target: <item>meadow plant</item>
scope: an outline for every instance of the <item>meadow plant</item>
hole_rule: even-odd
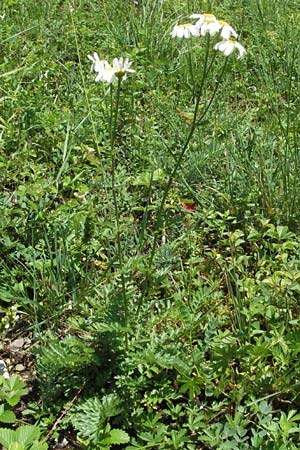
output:
[[[122,290],[124,323],[125,329],[127,329],[128,321],[128,304],[126,290],[126,279],[125,281],[123,254],[121,239],[119,210],[116,187],[116,178],[115,173],[116,159],[117,153],[116,155],[115,143],[117,130],[120,105],[120,95],[122,82],[126,80],[128,73],[135,73],[135,70],[130,68],[132,63],[126,57],[114,58],[111,66],[106,60],[100,60],[99,55],[94,51],[93,56],[89,55],[87,56],[92,63],[91,70],[97,73],[95,80],[95,82],[102,82],[110,84],[110,114],[109,129],[111,153],[111,183],[114,207],[117,232],[117,245],[118,259],[120,267]],[[117,87],[114,97],[114,82],[117,81]],[[127,330],[125,333],[126,341],[127,343]]]
[[[212,14],[200,14],[194,13],[189,16],[195,23],[176,24],[171,33],[172,38],[186,39],[199,38],[199,46],[204,46],[202,72],[196,76],[193,65],[193,47],[188,46],[188,62],[191,75],[194,106],[189,130],[178,156],[175,160],[174,166],[167,180],[157,212],[153,235],[154,235],[148,263],[148,272],[151,278],[151,272],[163,221],[165,203],[174,179],[178,176],[185,155],[188,150],[196,129],[203,121],[211,108],[219,86],[224,75],[227,63],[226,58],[219,73],[215,87],[209,100],[204,100],[204,94],[206,82],[210,77],[216,59],[211,47],[212,39],[220,36],[223,40],[214,44],[213,50],[222,52],[227,58],[236,48],[238,52],[238,59],[245,55],[246,49],[237,41],[230,39],[232,37],[237,38],[237,32],[226,22],[218,19]],[[110,108],[111,112],[109,125],[110,131],[110,141],[112,158],[111,169],[111,179],[117,231],[117,237],[118,259],[120,264],[125,328],[128,324],[128,304],[124,271],[124,261],[120,231],[120,222],[118,202],[115,185],[115,169],[116,159],[115,142],[119,113],[121,85],[129,73],[135,72],[131,67],[132,63],[126,58],[114,58],[112,65],[106,60],[102,60],[95,51],[92,55],[88,55],[88,59],[92,62],[91,71],[96,72],[95,82],[109,83],[111,96]],[[113,85],[117,81],[116,94],[113,98]],[[205,39],[204,45],[201,38]],[[138,310],[141,304],[140,300]],[[203,103],[200,109],[201,102]]]
[[[197,77],[193,68],[193,50],[190,45],[188,48],[188,57],[189,69],[191,73],[192,91],[194,94],[194,109],[191,118],[190,128],[187,134],[186,140],[182,147],[166,184],[158,210],[157,216],[157,220],[154,231],[154,240],[149,260],[149,269],[151,269],[153,262],[162,221],[164,206],[173,181],[178,174],[185,155],[189,147],[195,132],[196,128],[200,126],[211,108],[219,86],[225,72],[227,61],[225,60],[217,78],[217,82],[209,100],[205,101],[204,94],[206,81],[209,80],[215,61],[215,55],[211,51],[211,38],[220,35],[224,40],[215,44],[214,49],[222,52],[227,57],[232,53],[235,48],[239,51],[238,59],[245,55],[246,51],[244,47],[238,42],[229,39],[232,33],[237,38],[237,32],[225,21],[219,21],[213,14],[201,14],[193,13],[189,18],[198,20],[194,23],[176,24],[171,33],[172,38],[184,38],[188,39],[201,37],[205,38],[202,71]],[[203,45],[200,39],[199,46]],[[200,107],[201,101],[203,104],[201,109]]]

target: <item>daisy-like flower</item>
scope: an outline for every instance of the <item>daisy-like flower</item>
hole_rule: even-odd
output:
[[[241,44],[234,40],[223,40],[215,45],[213,49],[223,52],[225,56],[229,56],[235,49],[237,49],[239,53],[238,59],[242,58],[245,55],[246,51],[244,47]]]
[[[216,21],[217,21],[216,17],[212,14],[208,13],[203,13],[205,14],[193,14],[189,17],[193,19],[198,19],[197,23],[195,25],[199,28],[200,28],[202,24],[205,20]]]
[[[135,73],[135,70],[131,69],[132,62],[131,62],[126,58],[120,57],[122,58],[114,58],[113,61],[113,69],[117,78],[121,78],[125,80],[127,77],[127,73]]]
[[[197,26],[190,23],[187,23],[183,24],[174,26],[173,30],[171,34],[172,37],[185,38],[189,38],[192,36],[199,36],[199,30]]]
[[[101,60],[96,52],[94,52],[93,55],[89,55],[87,56],[90,61],[92,61],[91,71],[97,72],[101,71],[106,64],[108,64],[109,63],[105,60]]]
[[[95,80],[97,82],[101,82],[99,81],[110,83],[114,82],[118,78],[122,79],[126,79],[128,73],[133,73],[136,71],[130,68],[132,62],[129,62],[128,58],[123,59],[123,57],[119,58],[114,58],[112,67],[106,60],[101,60],[95,51],[92,56],[88,54],[88,58],[92,63],[91,70],[97,73]]]
[[[222,26],[213,14],[206,13],[204,14],[192,14],[190,17],[198,20],[195,25],[198,29],[201,36],[205,36],[208,32],[211,36],[214,36],[222,27]]]
[[[115,81],[117,79],[115,69],[106,61],[101,61],[101,65],[99,66],[99,70],[97,71],[97,75],[95,79],[95,82],[104,82],[111,83]]]
[[[219,21],[211,19],[205,19],[199,27],[200,32],[201,36],[205,36],[208,32],[210,35],[210,36],[214,36],[217,32],[219,32],[222,27],[222,26],[219,22]]]
[[[218,21],[218,22],[221,26],[221,34],[220,32],[221,37],[225,40],[229,40],[232,34],[234,38],[237,38],[238,36],[237,32],[226,22],[221,20]]]

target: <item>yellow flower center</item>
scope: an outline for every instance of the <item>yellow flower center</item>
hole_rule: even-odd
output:
[[[193,25],[190,23],[186,23],[184,24],[178,25],[178,27],[184,28],[188,28]]]

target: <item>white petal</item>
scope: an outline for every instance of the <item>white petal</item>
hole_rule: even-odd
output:
[[[180,27],[178,27],[177,34],[178,37],[181,38],[183,37],[185,32],[184,28]]]
[[[213,36],[220,30],[221,26],[218,22],[212,22],[207,25],[207,27],[208,31],[211,36]]]
[[[239,52],[239,54],[238,59],[239,59],[244,56],[244,55],[246,52],[245,48],[241,45],[242,44],[237,43],[235,45]]]
[[[219,43],[219,49],[222,53],[223,52],[228,48],[228,45],[231,45],[227,42],[229,41],[223,41]]]
[[[95,82],[98,82],[103,81],[102,77],[102,73],[100,72],[99,72],[96,77],[95,80]]]
[[[197,36],[199,35],[199,31],[196,26],[192,26],[189,28],[191,35],[196,36]]]
[[[201,36],[205,36],[208,31],[207,24],[206,25],[205,23],[201,25],[200,32]]]
[[[229,56],[232,52],[234,50],[235,46],[234,44],[228,43],[229,44],[225,47],[224,52],[224,54],[225,56]]]
[[[229,25],[225,25],[222,30],[221,33],[221,37],[224,39],[230,39],[231,35],[232,35],[236,38],[238,36],[235,30]]]
[[[114,58],[113,60],[113,64],[112,64],[114,69],[119,70],[120,70],[120,67],[118,58]]]

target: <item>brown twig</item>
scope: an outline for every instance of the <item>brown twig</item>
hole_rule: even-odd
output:
[[[44,439],[44,441],[48,440],[49,438],[55,430],[58,425],[62,419],[67,413],[70,409],[81,393],[84,388],[84,384],[83,386],[79,388],[79,389],[75,395],[69,403],[68,403],[63,411],[55,422],[52,427],[46,435]]]

